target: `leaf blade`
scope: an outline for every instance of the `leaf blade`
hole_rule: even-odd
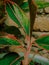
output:
[[[11,45],[20,45],[20,43],[16,40],[15,40],[8,38],[0,38],[0,44]]]
[[[15,17],[15,14],[14,14],[14,8],[11,7],[10,9],[10,6],[8,4],[6,4],[6,10],[10,18],[19,25],[18,26],[21,26],[18,20],[17,20],[17,18]],[[11,9],[13,9],[11,10]],[[12,11],[13,10],[13,11]]]
[[[16,4],[13,5],[15,12],[15,14],[18,14],[16,16],[24,30],[29,36],[30,33],[30,22],[24,13],[21,9],[22,8],[18,8],[20,7]]]
[[[49,36],[44,36],[40,38],[39,38],[35,41],[38,45],[46,49],[47,50],[49,50],[48,46],[49,48]]]

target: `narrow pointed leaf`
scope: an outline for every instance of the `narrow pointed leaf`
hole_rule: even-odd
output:
[[[21,25],[26,33],[29,35],[30,31],[29,29],[30,27],[30,21],[29,21],[24,13],[18,5],[14,3],[12,6],[13,6],[13,8],[11,7],[9,3],[6,5],[6,9],[8,14],[13,21],[17,24],[18,24],[19,27]],[[13,9],[14,7],[14,11]]]
[[[18,8],[20,7],[16,4],[13,5],[15,12],[16,16],[19,21],[25,32],[29,35],[30,31],[30,22],[23,11],[22,12],[21,8]]]
[[[8,4],[6,4],[6,10],[9,16],[12,20],[18,24],[18,26],[21,26],[17,18],[16,17],[14,13],[14,9],[13,6],[10,4],[10,6]],[[11,6],[11,7],[10,7]]]
[[[20,45],[20,43],[16,40],[15,40],[8,38],[0,38],[0,44],[9,45]]]

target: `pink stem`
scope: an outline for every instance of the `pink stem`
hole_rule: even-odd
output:
[[[24,61],[23,65],[28,65],[28,56],[30,52],[32,44],[31,42],[30,44],[30,37],[28,36],[26,36],[27,41],[29,41],[27,44],[27,49],[24,55]]]

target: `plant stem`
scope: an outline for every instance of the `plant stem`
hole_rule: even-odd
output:
[[[28,43],[27,44],[27,49],[24,55],[24,60],[23,65],[28,65],[28,59],[29,61],[28,57],[31,49],[32,44],[30,44],[30,37],[28,36],[26,36],[26,39]]]
[[[24,55],[24,64],[22,65],[28,65],[29,64],[29,60],[31,59],[28,58],[31,50],[32,44],[35,40],[36,39],[30,40],[30,37],[28,35],[26,38],[28,42],[27,45],[27,49]]]
[[[35,0],[28,0],[29,4],[30,12],[30,22],[31,20],[30,24],[30,37],[28,35],[26,38],[28,43],[27,44],[27,49],[24,55],[24,61],[23,65],[28,65],[29,64],[28,59],[29,61],[28,56],[29,56],[32,45],[31,40],[30,38],[31,37],[32,33],[33,27],[35,20],[37,7],[34,1]]]

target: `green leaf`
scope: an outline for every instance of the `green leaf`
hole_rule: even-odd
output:
[[[6,26],[4,30],[6,32],[9,34],[13,34],[15,37],[20,39],[22,36],[21,31],[19,30],[20,29],[14,26]],[[10,31],[9,32],[9,30],[10,30]]]
[[[9,45],[20,45],[20,43],[16,40],[15,40],[8,38],[0,38],[0,44]]]
[[[19,22],[14,13],[15,12],[13,7],[10,3],[10,7],[7,3],[6,5],[6,10],[9,16],[12,20],[18,24],[18,26],[21,26]]]
[[[0,53],[0,59],[1,59],[8,53]]]
[[[25,58],[24,57],[20,57],[16,62],[11,65],[20,65],[21,61]]]
[[[49,7],[49,2],[45,2],[45,7]]]
[[[49,2],[37,0],[35,0],[38,7],[40,9],[44,8],[49,7]]]
[[[21,8],[18,8],[20,7],[16,4],[13,5],[15,12],[16,16],[19,21],[21,24],[21,25],[26,33],[27,34],[29,35],[30,33],[30,22],[24,13]]]
[[[37,44],[46,49],[49,50],[49,36],[44,36],[42,37],[37,39],[36,42]]]
[[[10,53],[6,55],[5,54],[4,58],[0,59],[0,65],[10,65],[11,62],[15,60],[15,59],[19,57],[18,54],[14,53]],[[15,63],[14,65],[16,65]]]
[[[26,33],[27,34],[29,35],[30,34],[30,30],[29,30],[30,29],[30,21],[27,19],[27,16],[24,14],[24,12],[21,10],[21,8],[16,4],[15,3],[13,4],[14,11],[13,11],[12,7],[10,6],[10,4],[8,4],[6,5],[6,9],[9,16],[10,16],[10,17],[15,23],[18,24],[19,27],[21,25]],[[15,12],[14,12],[15,11]]]
[[[34,65],[34,62],[32,61],[31,60],[30,65]]]
[[[24,2],[21,6],[21,8],[25,11],[23,12],[28,12],[29,10],[29,6],[28,2]]]

